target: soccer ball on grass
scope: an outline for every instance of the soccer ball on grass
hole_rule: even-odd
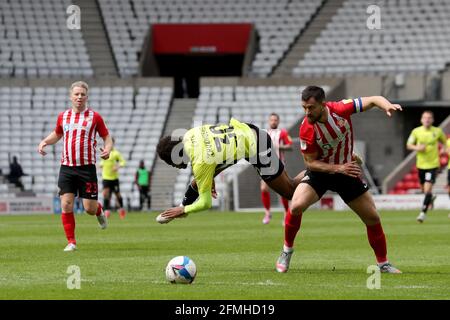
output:
[[[189,284],[193,282],[196,276],[197,272],[196,266],[193,260],[186,256],[177,256],[170,260],[166,268],[166,279],[172,283],[176,283]]]

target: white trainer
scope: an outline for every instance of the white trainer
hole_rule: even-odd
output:
[[[102,212],[98,217],[97,215],[97,218],[98,222],[101,229],[106,229],[107,227],[107,219],[103,211]]]
[[[72,243],[68,243],[68,244],[63,251],[66,252],[71,252],[76,250],[76,244]]]
[[[426,214],[424,212],[420,212],[420,213],[417,218],[417,220],[419,223],[423,223],[426,218]]]

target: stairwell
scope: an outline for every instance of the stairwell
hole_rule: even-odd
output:
[[[117,70],[115,62],[104,25],[99,6],[97,0],[73,0],[73,4],[78,5],[81,11],[81,30],[83,38],[85,42],[95,77],[118,76]]]
[[[168,165],[163,161],[157,157],[153,170],[153,174],[151,183],[152,197],[152,209],[157,210],[161,210],[166,209],[172,206],[174,190],[174,186],[179,170]],[[174,99],[168,119],[164,131],[163,136],[171,135],[176,129],[190,129],[195,110],[197,103],[197,99]]]
[[[326,27],[338,10],[346,0],[326,0],[312,19],[307,27],[300,35],[298,39],[284,58],[274,71],[272,77],[276,78],[292,76],[292,69],[297,66],[299,61],[303,59],[306,52],[308,52],[311,45],[314,44],[315,40]]]

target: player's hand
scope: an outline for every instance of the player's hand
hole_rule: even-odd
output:
[[[352,177],[356,178],[361,176],[362,174],[362,172],[360,166],[355,162],[357,161],[351,161],[353,162],[348,162],[344,164],[340,165],[339,164],[338,173],[339,173]]]
[[[101,153],[100,156],[102,159],[106,160],[108,159],[110,154],[110,150],[102,148],[100,148]]]
[[[165,210],[161,215],[162,217],[167,218],[179,218],[187,215],[184,211],[184,207],[182,206],[178,206],[180,207],[175,207]]]
[[[401,105],[397,104],[390,104],[385,110],[386,114],[390,117],[392,116],[392,112],[395,111],[402,111],[402,109]]]
[[[38,148],[38,152],[43,156],[45,156],[47,154],[44,150],[44,149],[47,145],[48,144],[44,141],[43,141],[39,144]]]

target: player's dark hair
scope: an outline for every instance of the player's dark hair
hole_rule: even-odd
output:
[[[166,136],[162,138],[161,138],[158,144],[156,149],[157,153],[161,159],[167,163],[167,164],[172,165],[174,164],[172,157],[172,153],[173,149],[174,148],[181,142],[181,138],[174,138],[170,136]]]
[[[316,86],[307,86],[302,92],[302,101],[307,101],[311,98],[313,97],[316,101],[320,103],[324,101],[325,99],[325,94],[324,90],[320,87]]]
[[[279,114],[278,114],[274,112],[272,112],[269,117],[274,116],[276,116],[279,120],[280,118]]]

